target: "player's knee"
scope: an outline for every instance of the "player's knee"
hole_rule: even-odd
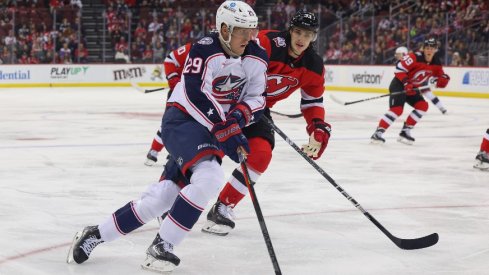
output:
[[[272,149],[270,143],[266,140],[262,138],[250,138],[249,141],[250,149],[250,153],[247,158],[247,163],[250,168],[260,173],[264,173],[272,159]]]
[[[204,161],[197,164],[192,170],[193,173],[190,179],[190,181],[194,188],[199,192],[201,197],[204,204],[211,199],[217,196],[218,193],[224,183],[224,174],[223,170],[217,160],[215,158],[208,161]]]
[[[402,115],[403,111],[403,107],[401,106],[394,106],[396,107],[391,107],[390,110],[392,112],[398,116],[398,117]]]
[[[421,101],[417,102],[414,106],[415,109],[420,110],[426,112],[428,110],[429,106],[428,102],[424,101]]]
[[[135,203],[135,208],[136,212],[141,219],[146,223],[151,220],[155,218],[165,212],[170,208],[172,204],[179,192],[180,188],[175,184],[171,181],[165,179],[164,181],[156,183],[151,184],[142,195],[140,199]]]

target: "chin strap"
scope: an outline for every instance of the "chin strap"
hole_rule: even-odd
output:
[[[240,56],[239,54],[234,53],[231,49],[230,43],[231,41],[231,35],[233,31],[234,28],[232,26],[228,26],[229,31],[230,29],[229,36],[229,37],[227,41],[224,39],[220,31],[219,32],[219,38],[222,45],[224,45],[224,47],[228,54],[235,57]]]

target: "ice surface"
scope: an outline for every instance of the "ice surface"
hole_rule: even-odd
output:
[[[399,249],[330,184],[277,135],[272,163],[255,187],[283,274],[489,274],[489,172],[478,171],[472,167],[484,133],[489,126],[489,100],[441,97],[449,112],[443,116],[430,102],[430,110],[411,133],[416,139],[415,145],[409,146],[396,142],[403,120],[398,119],[386,133],[387,144],[381,145],[368,144],[379,119],[388,109],[386,98],[345,106],[337,105],[326,96],[327,120],[332,124],[333,132],[328,148],[318,163],[329,175],[392,233],[400,238],[414,238],[437,232],[440,236],[440,243],[428,249],[409,251]],[[141,94],[130,88],[76,89],[0,89],[0,274],[153,274],[140,268],[146,250],[157,230],[156,221],[114,242],[100,245],[85,264],[65,264],[68,247],[76,231],[87,225],[97,224],[129,200],[136,199],[146,186],[160,177],[165,153],[161,154],[157,167],[147,167],[143,163],[153,137],[159,126],[166,93]],[[237,227],[227,238],[200,233],[206,211],[187,238],[174,252],[183,260],[173,274],[273,274],[273,269],[251,201],[247,197],[235,210]],[[286,118],[274,115],[275,124],[300,146],[307,141],[303,118]],[[299,97],[295,95],[276,106],[275,111],[292,114],[299,112]],[[335,96],[346,101],[368,98],[379,94],[333,92]],[[226,157],[223,165],[228,176],[236,166]],[[407,106],[402,119],[412,110]]]

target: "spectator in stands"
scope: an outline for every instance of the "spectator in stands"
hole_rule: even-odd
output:
[[[20,58],[25,54],[27,56],[24,58],[28,59],[27,58],[30,54],[31,50],[29,46],[24,40],[20,40],[18,44],[17,57]],[[25,62],[24,64],[26,64]]]
[[[75,7],[79,7],[77,8],[82,9],[82,1],[80,0],[71,0],[71,5]]]
[[[148,25],[148,31],[151,35],[152,34],[156,32],[164,26],[159,22],[157,17],[154,17],[152,22]]]
[[[460,58],[460,54],[458,52],[454,52],[452,56],[452,63],[451,61],[450,66],[462,66],[462,59]]]
[[[88,63],[88,51],[86,48],[84,43],[82,42],[83,43],[79,43],[77,48],[76,48],[74,56],[75,56],[75,60],[77,63],[81,63],[83,64]]]
[[[121,15],[125,17],[129,9],[127,5],[124,1],[125,0],[117,0],[116,4],[115,5],[115,9],[118,16],[122,16]]]
[[[40,60],[42,59],[42,57],[44,54],[41,43],[41,38],[35,38],[37,39],[33,39],[32,44],[31,52],[32,56],[33,56]]]
[[[194,26],[193,24],[193,28],[189,35],[191,42],[194,42],[203,37],[204,35],[199,25],[195,24]]]
[[[165,50],[161,42],[159,41],[157,41],[154,47],[153,52],[153,62],[151,63],[162,63],[164,59],[165,55],[164,56]]]
[[[8,33],[8,37],[7,35],[4,39],[4,44],[9,47],[15,47],[17,44],[17,39],[13,30],[9,30]]]
[[[138,48],[136,42],[132,42],[131,44],[131,48],[130,55],[131,53],[131,58],[130,58],[132,63],[141,63],[142,61],[142,53]]]
[[[153,61],[153,52],[151,44],[147,44],[143,53],[142,60],[143,63],[152,63]]]
[[[31,54],[31,56],[29,56],[28,60],[29,64],[40,64],[40,60],[35,56]]]
[[[64,42],[62,48],[60,49],[58,54],[60,61],[64,63],[65,61],[70,60],[71,62],[71,56],[72,52],[70,48],[68,47],[68,43],[66,42]],[[67,57],[68,55],[68,59]]]
[[[142,40],[146,40],[147,32],[147,30],[142,26],[144,25],[140,22],[138,22],[137,26],[134,32],[134,36],[136,37],[140,37]]]
[[[55,11],[56,10],[60,7],[61,7],[62,3],[61,1],[57,0],[50,0],[49,3],[50,11],[52,15]]]

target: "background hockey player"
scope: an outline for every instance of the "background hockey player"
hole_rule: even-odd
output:
[[[440,111],[442,114],[446,114],[447,110],[444,106],[440,99],[435,95],[433,93],[431,90],[431,86],[432,82],[436,84],[437,79],[433,77],[429,79],[428,80],[424,85],[420,86],[420,91],[422,95],[429,99]],[[395,54],[396,62],[401,60],[404,56],[408,55],[408,50],[406,47],[402,46],[396,49]]]
[[[299,89],[302,97],[300,104],[301,111],[307,123],[306,129],[309,136],[309,143],[303,146],[304,152],[313,159],[318,159],[326,148],[330,136],[331,128],[329,124],[324,121],[325,113],[323,104],[324,82],[324,68],[321,57],[314,50],[311,43],[316,39],[318,28],[318,20],[312,12],[298,11],[291,20],[289,30],[285,31],[260,31],[258,38],[260,45],[265,48],[270,59],[268,71],[267,90],[266,98],[267,102],[267,107],[264,115],[271,119],[270,110],[276,102],[286,98]],[[206,232],[225,236],[235,225],[233,218],[233,209],[243,198],[247,194],[248,190],[245,184],[241,168],[237,168],[233,172],[231,177],[220,194],[218,200],[207,215],[208,220],[202,230]],[[251,150],[247,160],[251,181],[255,183],[265,171],[270,163],[275,142],[273,130],[266,121],[262,120],[244,129],[244,134],[248,138]]]
[[[238,163],[238,150],[249,151],[248,142],[241,129],[259,119],[265,107],[266,74],[268,59],[266,52],[254,41],[258,32],[256,28],[258,19],[251,7],[244,2],[234,1],[225,1],[218,9],[216,15],[216,25],[220,27],[220,33],[204,37],[192,46],[182,73],[182,79],[175,87],[162,120],[162,138],[168,151],[172,157],[168,161],[162,176],[163,180],[148,187],[139,200],[126,204],[98,226],[87,227],[76,235],[68,256],[68,262],[84,263],[94,248],[101,243],[111,241],[136,229],[160,215],[164,212],[170,210],[161,224],[158,235],[147,250],[147,258],[142,265],[143,268],[161,272],[172,271],[181,261],[173,252],[173,247],[180,244],[196,222],[209,201],[216,197],[224,182],[224,173],[220,165],[224,153]]]
[[[410,133],[412,129],[428,110],[428,104],[420,94],[419,87],[423,85],[432,77],[437,77],[436,88],[445,88],[450,79],[448,75],[444,73],[442,66],[437,54],[437,41],[433,38],[429,38],[424,41],[423,50],[422,52],[411,53],[407,55],[400,61],[396,63],[395,75],[389,87],[389,93],[396,93],[404,91],[406,92],[390,96],[389,101],[390,110],[380,119],[377,129],[371,137],[372,143],[384,143],[383,134],[399,116],[403,113],[403,109],[406,102],[414,108],[404,123],[404,125],[399,135],[398,141],[409,145],[413,144],[415,140]]]
[[[401,60],[404,56],[408,55],[409,52],[407,48],[403,46],[396,48],[394,57],[395,55],[396,62]]]
[[[165,59],[163,63],[166,77],[168,84],[170,90],[169,90],[167,98],[170,97],[173,90],[176,85],[180,80],[185,60],[188,55],[191,46],[191,42],[184,45],[170,52]],[[145,164],[149,166],[154,165],[157,161],[158,153],[165,147],[161,139],[161,127],[159,128],[152,142],[150,150],[147,154],[147,158]]]
[[[473,167],[482,170],[489,171],[489,127],[483,137],[482,144],[481,142],[480,150],[476,157],[476,163]]]

